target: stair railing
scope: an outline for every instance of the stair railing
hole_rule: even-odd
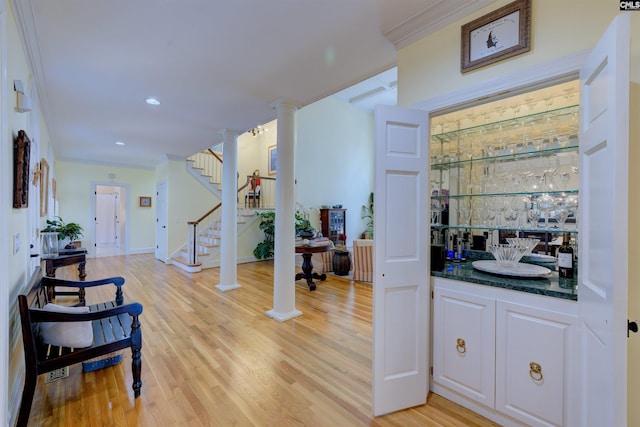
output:
[[[202,176],[207,177],[210,183],[216,185],[220,185],[222,181],[222,159],[218,153],[217,153],[210,148],[187,158],[187,160],[193,163],[192,166],[193,168],[201,171]]]
[[[238,188],[238,206],[248,208],[272,209],[275,205],[275,178],[269,177],[247,175],[246,182]],[[189,265],[195,265],[198,261],[198,246],[200,233],[203,228],[202,224],[206,224],[205,228],[213,224],[217,218],[213,215],[220,215],[222,203],[219,203],[213,208],[196,220],[188,222],[187,255]],[[253,193],[256,186],[252,186],[252,179],[259,180],[260,186],[260,193],[259,200]]]

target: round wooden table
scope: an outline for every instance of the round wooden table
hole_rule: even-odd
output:
[[[295,247],[295,253],[301,253],[303,258],[302,268],[302,272],[295,275],[295,280],[306,279],[308,285],[310,290],[313,291],[316,289],[316,285],[313,279],[316,279],[322,281],[326,280],[326,274],[320,274],[313,272],[313,265],[311,259],[313,253],[327,252],[330,248],[330,245],[326,244],[315,244],[311,242],[307,245],[300,245]]]

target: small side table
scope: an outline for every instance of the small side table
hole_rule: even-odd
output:
[[[311,242],[307,245],[295,246],[295,253],[301,253],[303,258],[302,268],[302,272],[295,275],[295,280],[306,279],[310,291],[314,291],[316,289],[316,285],[313,279],[316,279],[322,281],[326,280],[326,274],[320,274],[313,272],[313,265],[311,259],[313,253],[327,252],[331,247],[327,244],[315,244]]]
[[[47,277],[55,277],[56,269],[61,267],[78,264],[79,280],[84,281],[86,277],[86,261],[87,249],[79,248],[74,249],[64,250],[60,251],[58,256],[41,257],[41,258],[45,263],[45,269]],[[49,300],[53,299],[57,295],[65,295],[78,296],[80,305],[85,306],[85,289],[81,288],[74,292],[56,292],[55,287],[50,287],[47,289]]]

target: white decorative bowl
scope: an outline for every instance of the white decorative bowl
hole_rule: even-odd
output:
[[[498,244],[494,245],[490,245],[487,247],[496,260],[498,267],[505,268],[515,268],[517,264],[527,250],[527,246],[522,246],[507,244]]]
[[[525,255],[529,255],[532,251],[537,245],[541,240],[537,238],[506,238],[507,242],[511,245],[516,246],[523,246],[529,248],[525,254]]]

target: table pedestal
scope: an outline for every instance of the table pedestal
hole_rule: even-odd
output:
[[[302,253],[303,260],[302,267],[302,272],[295,275],[295,280],[306,279],[308,285],[310,290],[313,291],[316,289],[316,285],[312,280],[315,279],[322,281],[326,280],[326,274],[319,274],[313,271],[313,265],[311,259],[313,253]]]

